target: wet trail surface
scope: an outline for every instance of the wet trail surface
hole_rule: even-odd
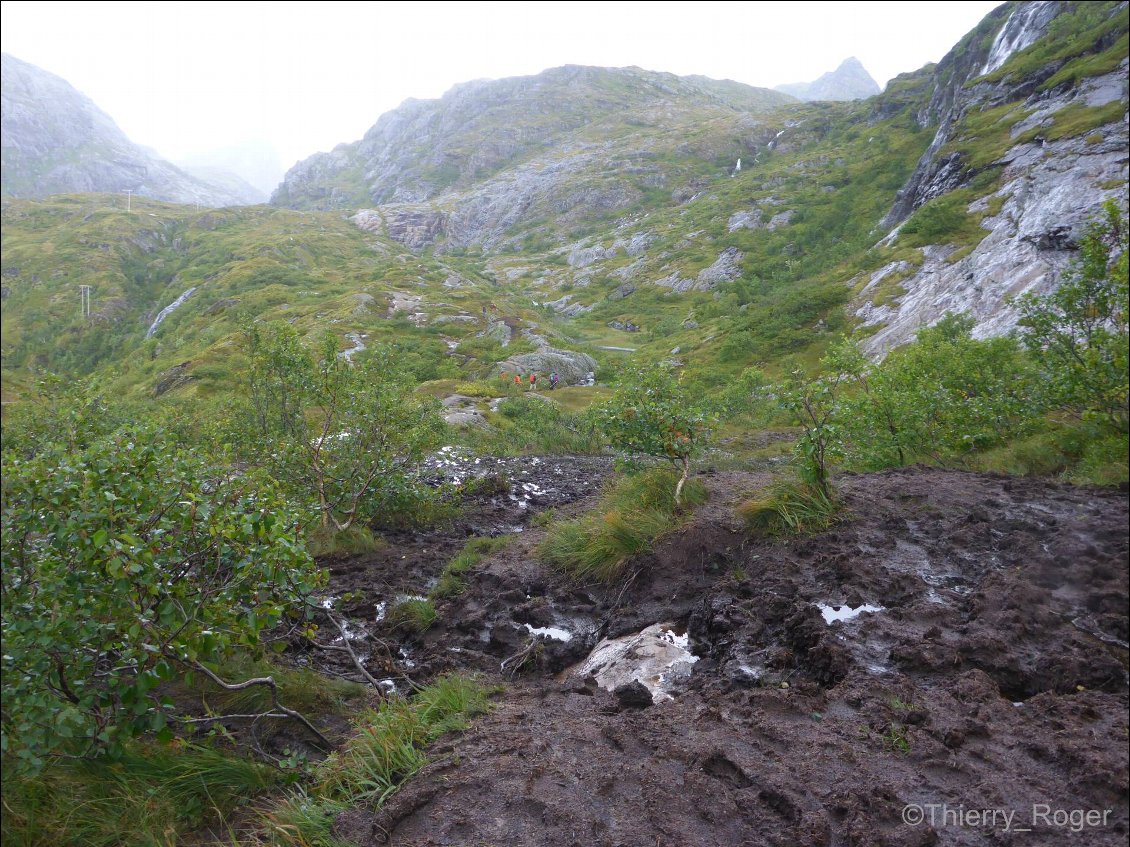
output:
[[[843,522],[817,537],[778,543],[749,537],[734,517],[733,505],[768,481],[765,474],[729,472],[703,475],[711,496],[690,521],[629,566],[621,583],[605,588],[574,584],[539,563],[533,551],[545,533],[521,517],[549,504],[577,510],[590,506],[607,463],[599,459],[547,459],[509,469],[510,487],[485,498],[446,534],[394,537],[380,553],[332,563],[333,592],[355,594],[342,608],[388,647],[384,659],[360,636],[355,646],[373,657],[369,670],[423,679],[448,670],[478,671],[507,685],[495,711],[462,736],[442,739],[431,753],[433,762],[379,810],[356,808],[337,818],[335,832],[362,845],[884,845],[1125,844],[1128,830],[1127,707],[1127,494],[988,475],[914,468],[838,479],[847,507]],[[438,604],[439,621],[421,637],[382,627],[377,606],[398,594],[421,594],[470,533],[501,532],[524,529],[469,574],[466,593]],[[1110,810],[1103,825],[1057,825],[1056,810]],[[548,490],[544,469],[563,483],[519,506],[523,482]],[[976,819],[956,815],[962,809],[994,812]]]

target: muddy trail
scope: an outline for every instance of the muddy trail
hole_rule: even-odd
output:
[[[1127,494],[995,476],[915,468],[838,479],[847,509],[836,528],[812,538],[778,543],[749,537],[733,514],[735,504],[767,483],[765,474],[730,472],[703,475],[711,499],[611,587],[578,586],[540,564],[533,550],[545,535],[524,516],[548,505],[577,510],[590,506],[606,465],[595,459],[546,459],[542,469],[524,460],[505,489],[486,497],[446,533],[393,538],[380,553],[332,563],[332,591],[353,596],[339,608],[357,623],[351,642],[373,673],[421,681],[448,670],[475,671],[506,685],[495,710],[462,736],[443,739],[431,752],[432,763],[380,809],[355,808],[338,816],[335,833],[360,845],[924,845],[1126,844],[1128,829]],[[470,573],[466,593],[438,604],[439,620],[421,636],[383,626],[380,606],[398,595],[421,594],[470,533],[524,530]],[[537,485],[545,502],[519,503],[525,482]],[[549,494],[544,469],[563,481]]]

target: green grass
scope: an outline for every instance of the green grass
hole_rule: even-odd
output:
[[[617,479],[607,491],[594,512],[573,520],[552,524],[537,552],[544,560],[579,579],[610,583],[618,579],[631,559],[649,551],[658,539],[680,523],[682,515],[674,503],[674,489],[678,476],[664,467]],[[707,498],[704,485],[692,478],[683,489],[684,505],[691,506],[701,504]]]
[[[459,553],[449,561],[441,573],[435,586],[428,596],[433,600],[448,599],[462,594],[466,589],[466,575],[490,554],[504,548],[511,540],[507,535],[493,538],[483,537],[470,539]]]
[[[354,525],[346,530],[337,530],[331,527],[316,527],[306,535],[307,548],[311,554],[317,557],[330,555],[357,554],[373,552],[384,546],[384,540],[376,536],[365,526]]]
[[[2,786],[2,839],[5,847],[169,847],[182,842],[181,835],[208,822],[221,824],[240,805],[280,783],[281,772],[220,751],[189,744],[175,746],[131,746],[119,761],[56,761],[35,778],[18,778],[5,774]]]
[[[276,682],[280,702],[306,716],[347,715],[366,699],[369,690],[365,685],[323,676],[310,669],[290,668],[239,655],[215,671],[227,682],[236,682],[255,677],[272,676]],[[254,686],[236,691],[221,689],[201,674],[196,674],[192,686],[185,687],[187,695],[198,699],[201,707],[219,714],[252,714],[269,710],[271,703],[270,690],[265,686]],[[261,722],[257,730],[260,739],[269,737],[294,724],[284,719],[272,719]]]
[[[818,533],[828,528],[838,520],[842,505],[834,495],[828,496],[814,486],[790,480],[779,480],[771,485],[762,495],[739,505],[738,512],[750,530],[759,535],[770,537],[786,537]]]
[[[378,710],[365,713],[356,722],[356,733],[345,746],[317,766],[309,785],[263,813],[265,836],[269,842],[280,846],[299,844],[305,847],[339,847],[331,832],[334,817],[347,807],[363,805],[371,808],[378,807],[427,763],[425,747],[441,735],[466,729],[471,719],[490,710],[489,698],[493,690],[474,680],[458,676],[447,676],[439,679],[409,700],[397,698],[383,703]]]
[[[386,619],[393,628],[402,628],[412,633],[419,634],[425,632],[433,626],[439,617],[434,604],[430,599],[407,599],[389,608]]]
[[[1127,435],[1090,422],[1053,422],[1043,430],[999,447],[971,456],[969,464],[975,470],[1023,476],[1059,478],[1073,483],[1113,487],[1126,484],[1130,475],[1130,461]]]
[[[584,417],[565,410],[552,399],[547,392],[530,392],[509,397],[498,404],[497,412],[489,414],[490,430],[471,430],[463,434],[463,440],[479,451],[495,455],[520,455],[554,453],[598,454],[604,450],[605,440],[593,424]]]

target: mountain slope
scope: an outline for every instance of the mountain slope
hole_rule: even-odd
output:
[[[38,368],[109,375],[124,391],[155,391],[175,369],[183,393],[205,395],[228,390],[242,321],[285,318],[310,335],[329,329],[348,347],[356,337],[395,339],[428,375],[478,377],[512,356],[550,346],[591,354],[610,373],[627,358],[675,360],[707,389],[726,384],[749,365],[777,372],[811,364],[833,339],[859,328],[867,352],[879,357],[949,311],[972,312],[981,335],[1011,328],[1010,295],[1052,289],[1075,254],[1076,235],[1105,198],[1124,199],[1127,180],[1126,5],[1110,2],[1080,5],[1021,3],[996,9],[940,63],[893,79],[884,92],[865,101],[801,103],[739,85],[626,70],[564,68],[539,77],[462,86],[440,101],[409,104],[385,116],[363,141],[298,165],[274,199],[334,207],[331,212],[259,207],[211,214],[145,201],[130,216],[102,195],[4,203],[3,364],[6,378]],[[92,320],[79,314],[78,284],[95,285]],[[155,317],[175,302],[179,304],[155,330]]]
[[[862,99],[878,94],[881,90],[878,84],[866,70],[860,61],[853,56],[845,60],[833,71],[824,74],[813,82],[792,83],[775,86],[775,90],[806,101],[838,101]]]
[[[219,206],[246,203],[246,197],[190,175],[131,142],[108,115],[61,78],[4,53],[2,61],[2,172],[0,191],[4,196],[41,197],[59,193],[132,191],[137,194],[175,202]]]
[[[934,138],[883,223],[894,228],[876,253],[890,260],[858,282],[857,314],[875,333],[864,345],[873,356],[912,339],[918,328],[935,322],[947,311],[969,312],[978,320],[977,334],[984,336],[1010,331],[1019,317],[1008,301],[1024,292],[1043,293],[1052,290],[1074,257],[1081,232],[1109,197],[1125,205],[1128,172],[1127,95],[1127,3],[1121,2],[1074,4],[1045,1],[1005,5],[995,10],[951,51],[933,71],[933,94],[916,116],[921,126],[935,128]]]
[[[730,118],[730,129],[740,132],[740,117],[752,115],[790,101],[788,96],[731,82],[656,73],[633,68],[614,69],[564,66],[534,76],[459,84],[437,101],[408,101],[380,118],[361,141],[312,157],[291,169],[271,202],[291,208],[344,208],[399,202],[419,202],[477,185],[508,169],[539,165],[547,154],[572,153],[572,160],[560,165],[584,182],[598,171],[634,165],[653,173],[661,170],[644,162],[619,160],[616,156],[650,160],[683,144],[683,155],[739,155],[740,147],[720,142],[695,131],[695,119]],[[660,126],[685,136],[658,147],[635,139],[655,135],[653,129]],[[628,205],[610,197],[605,202]]]

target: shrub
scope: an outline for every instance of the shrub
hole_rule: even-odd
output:
[[[297,518],[268,482],[253,475],[217,479],[204,460],[170,447],[159,430],[127,429],[81,453],[50,452],[27,461],[5,455],[3,470],[3,684],[2,750],[26,771],[36,772],[54,755],[122,754],[127,739],[148,731],[171,738],[169,724],[181,719],[177,706],[162,693],[161,684],[196,673],[213,674],[205,664],[221,660],[235,647],[256,645],[260,633],[278,623],[322,581],[296,530]],[[276,688],[269,676],[261,684]]]

